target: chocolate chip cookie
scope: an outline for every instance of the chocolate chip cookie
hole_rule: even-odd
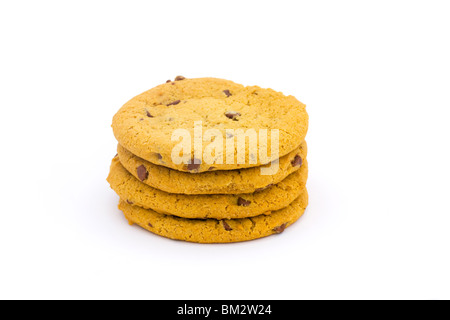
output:
[[[152,163],[181,171],[192,172],[202,172],[220,170],[230,170],[261,166],[269,163],[292,152],[303,142],[308,128],[308,115],[303,104],[292,96],[286,96],[271,89],[264,89],[257,86],[246,87],[227,80],[211,78],[188,79],[178,76],[174,81],[167,82],[137,96],[126,103],[114,117],[112,126],[116,138],[123,147],[140,158]],[[250,149],[250,145],[244,148],[238,148],[238,134],[229,133],[230,130],[254,131],[259,134],[265,130],[268,132],[267,141],[257,140],[258,148],[267,146],[267,156],[264,157]],[[183,148],[182,159],[174,161],[174,155],[180,156],[174,151],[180,144],[182,139],[174,134],[182,130],[189,135],[190,144]],[[278,153],[271,138],[279,136]],[[211,143],[222,147],[211,152]],[[202,145],[195,149],[196,141]],[[205,154],[211,154],[211,158],[205,158]],[[208,136],[213,132],[217,135]]]
[[[121,164],[136,178],[152,187],[171,193],[184,194],[228,194],[251,193],[262,190],[276,184],[301,167],[307,153],[307,146],[305,140],[299,147],[285,156],[279,159],[279,163],[278,168],[272,166],[274,174],[265,175],[261,174],[261,169],[258,167],[234,170],[216,171],[193,174],[188,172],[184,172],[153,164],[134,155],[123,147],[119,145],[117,151]]]
[[[199,243],[226,243],[246,241],[281,233],[289,226],[300,218],[303,214],[308,203],[308,195],[305,188],[300,196],[285,208],[271,212],[267,215],[262,215],[250,218],[227,220],[205,219],[189,219],[166,215],[150,210],[131,205],[124,200],[120,201],[119,208],[124,214],[130,224],[136,224],[158,235],[172,239],[180,240]]]
[[[268,214],[272,211],[278,210],[287,206],[304,191],[308,173],[308,165],[306,159],[299,169],[278,183],[258,192],[242,194],[189,195],[168,193],[143,183],[128,172],[122,165],[116,156],[112,162],[108,181],[112,189],[125,201],[132,205],[154,210],[159,213],[187,218],[198,218],[231,219],[251,217],[263,214]]]

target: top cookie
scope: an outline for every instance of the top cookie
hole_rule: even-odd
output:
[[[308,117],[304,105],[292,96],[286,96],[271,89],[263,89],[256,86],[246,87],[226,80],[211,78],[187,79],[178,76],[176,81],[164,83],[137,96],[124,105],[114,117],[112,126],[115,136],[121,145],[134,154],[152,163],[187,172],[202,172],[214,170],[229,170],[259,166],[273,161],[296,149],[305,138],[308,127]],[[257,138],[253,149],[247,137],[242,140],[238,131],[229,131],[240,129],[245,132],[254,131]],[[279,136],[278,143],[279,149],[277,154],[272,137],[276,137],[277,130]],[[238,141],[247,141],[243,150]],[[267,132],[266,140],[259,138]],[[260,157],[261,153],[268,157]]]

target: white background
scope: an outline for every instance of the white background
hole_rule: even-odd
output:
[[[91,299],[450,299],[450,186],[450,5],[449,1],[170,1],[1,1],[0,6],[0,123],[1,143],[0,298]],[[304,216],[281,235],[246,243],[223,245],[199,245],[164,239],[136,227],[130,227],[116,206],[118,199],[105,180],[116,145],[110,126],[113,115],[126,100],[177,75],[196,77],[213,76],[248,85],[270,87],[295,96],[307,105],[311,123],[308,135],[310,178],[308,184],[311,202]]]

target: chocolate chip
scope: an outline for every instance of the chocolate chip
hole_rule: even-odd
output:
[[[223,226],[226,231],[230,231],[233,230],[228,224],[228,223],[224,221],[226,220],[222,220],[222,222]]]
[[[268,188],[274,185],[272,184],[270,184],[264,187],[255,189],[254,193],[255,192],[260,192],[267,189]]]
[[[281,225],[274,228],[273,231],[278,234],[282,233],[286,228],[287,227],[287,223],[285,223]]]
[[[230,91],[227,89],[228,90],[223,90],[223,94],[224,92],[226,96],[229,97],[232,95]]]
[[[238,121],[238,117],[242,115],[238,112],[234,111],[229,111],[225,112],[225,114],[226,117],[235,121]]]
[[[132,205],[135,204],[131,201],[127,199],[126,201],[128,204]]]
[[[153,225],[150,223],[148,223],[148,226],[152,228],[153,228]]]
[[[201,160],[195,158],[190,160],[190,163],[187,164],[187,170],[192,171],[198,170],[199,169],[201,164]]]
[[[251,201],[243,199],[244,198],[239,197],[237,201],[237,205],[240,206],[246,207],[250,205],[251,203]]]
[[[156,154],[156,155],[159,161],[160,160],[163,158],[161,154],[157,153]]]
[[[301,166],[302,164],[302,158],[298,155],[297,154],[291,162],[292,166],[296,167],[297,166]]]
[[[144,165],[142,165],[137,168],[137,172],[138,178],[142,181],[146,180],[148,178],[148,174],[149,174]]]
[[[170,83],[171,81],[172,80],[167,80],[166,83]]]
[[[176,105],[180,103],[182,101],[179,100],[177,100],[172,102],[168,104],[167,105],[167,106]]]
[[[188,163],[187,168],[190,171],[194,171],[199,169],[200,165],[201,164],[189,164]]]
[[[147,109],[146,112],[147,117],[153,118],[153,117],[149,111]]]
[[[181,76],[177,76],[175,79],[175,81],[180,81],[186,79],[185,77]]]

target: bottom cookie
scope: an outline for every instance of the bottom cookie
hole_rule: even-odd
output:
[[[302,216],[308,203],[308,196],[306,188],[303,193],[286,208],[272,212],[270,215],[262,215],[251,218],[234,219],[226,220],[204,219],[189,219],[168,215],[158,213],[154,211],[131,205],[120,199],[119,208],[124,214],[130,224],[136,224],[158,235],[172,239],[200,243],[225,243],[238,242],[252,240],[283,232],[287,226],[288,227]]]

